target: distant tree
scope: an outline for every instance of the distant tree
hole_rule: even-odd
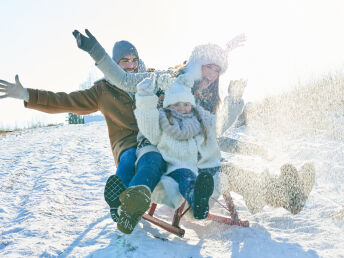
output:
[[[78,115],[73,113],[68,113],[68,123],[71,124],[84,124],[84,120],[83,116]]]

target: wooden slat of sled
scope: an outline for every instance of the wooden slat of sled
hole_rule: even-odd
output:
[[[182,218],[187,211],[183,211],[185,206],[186,202],[185,200],[184,203],[176,210],[173,218],[170,224],[158,218],[154,217],[155,210],[157,206],[156,202],[152,204],[150,209],[147,213],[142,216],[142,218],[180,237],[183,237],[185,233],[184,229],[180,228],[179,223]],[[225,208],[230,214],[230,218],[209,213],[208,217],[205,219],[224,223],[230,225],[235,225],[245,227],[249,227],[249,222],[240,220],[239,218],[232,199],[229,193],[224,194],[224,199],[226,203],[226,207],[222,205],[221,206]]]

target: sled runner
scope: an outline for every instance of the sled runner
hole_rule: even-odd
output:
[[[148,213],[144,214],[142,218],[180,237],[183,237],[185,233],[184,229],[180,228],[179,224],[182,218],[188,210],[188,208],[184,211],[185,206],[187,201],[184,201],[182,205],[175,211],[171,224],[164,221],[155,217],[154,215],[157,204],[153,202]],[[230,217],[226,217],[218,215],[212,214],[209,210],[209,216],[205,219],[224,223],[230,225],[235,225],[239,226],[248,227],[250,222],[240,220],[236,211],[230,192],[222,195],[225,201],[226,206],[222,204],[218,201],[214,199],[219,204],[230,213]]]

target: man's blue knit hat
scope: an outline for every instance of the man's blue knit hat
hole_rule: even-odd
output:
[[[132,54],[137,56],[138,59],[139,57],[138,53],[134,45],[133,45],[129,42],[124,40],[122,41],[117,41],[114,46],[113,49],[113,54],[112,58],[117,64],[120,60],[120,59],[127,55],[128,55]]]

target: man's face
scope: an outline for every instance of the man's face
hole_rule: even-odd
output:
[[[130,54],[131,55],[127,55],[121,58],[118,64],[125,72],[134,73],[134,72],[138,72],[138,62],[139,60],[136,55]]]

